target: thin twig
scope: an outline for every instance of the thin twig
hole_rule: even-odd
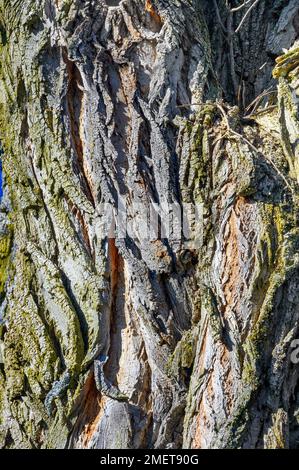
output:
[[[224,110],[224,109],[220,103],[218,102],[216,102],[216,105],[217,107],[220,111],[225,121],[227,128],[230,131],[231,130],[227,116],[227,115]]]
[[[230,130],[231,132],[241,138],[256,152],[263,156],[273,167],[283,180],[288,188],[289,188],[293,196],[293,189],[283,174],[278,168],[276,164],[274,163],[272,159],[268,158],[264,153],[259,150],[247,139],[243,136],[237,132],[233,130]]]
[[[216,13],[217,18],[220,25],[224,32],[227,33],[227,30],[224,25],[221,18],[218,6],[217,0],[213,0],[214,5]]]
[[[265,108],[260,110],[260,111],[250,113],[250,114],[244,116],[243,119],[249,119],[253,117],[257,116],[264,113],[275,109],[276,107],[277,109],[277,105],[270,105]]]
[[[236,7],[230,9],[231,12],[235,12],[240,10],[249,3],[251,3],[252,0],[248,0],[246,1],[242,4],[240,6]]]
[[[255,0],[254,2],[248,9],[244,15],[240,23],[235,31],[236,34],[239,31],[247,17],[251,11],[257,4],[259,1],[260,0]]]
[[[234,33],[233,28],[233,17],[232,13],[229,13],[227,21],[227,35],[229,47],[230,63],[230,67],[231,77],[234,91],[234,95],[237,99],[238,88],[237,77],[236,79],[235,63],[234,44],[233,37]]]
[[[269,88],[256,97],[245,109],[245,111],[249,111],[253,106],[253,111],[252,109],[251,114],[254,112],[259,104],[260,100],[266,96],[270,95],[271,94],[277,93],[277,91],[275,90],[271,90],[272,87],[269,87]]]

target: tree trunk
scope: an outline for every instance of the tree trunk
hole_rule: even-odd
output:
[[[0,445],[6,448],[268,448],[298,447],[299,398],[297,357],[294,340],[298,337],[299,299],[299,163],[299,47],[299,9],[297,0],[224,1],[196,0],[0,0],[0,103],[0,128],[3,151],[4,192],[0,215],[0,300],[1,304]],[[174,235],[174,221],[180,222],[180,211],[197,209],[189,231]],[[115,233],[107,231],[119,214],[120,201],[125,203],[130,230],[120,233],[123,225],[118,218]],[[154,236],[144,236],[145,217],[157,210]],[[169,217],[171,231],[163,233]]]

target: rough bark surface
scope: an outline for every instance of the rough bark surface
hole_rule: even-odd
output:
[[[0,446],[7,448],[270,448],[298,447],[299,429],[298,367],[290,359],[292,340],[299,336],[299,229],[298,225],[299,141],[299,8],[297,0],[263,0],[244,3],[202,0],[0,0],[0,137],[3,148],[4,193],[0,215],[0,299],[1,305]],[[202,245],[195,250],[186,250],[182,244],[166,239],[142,240],[134,207],[138,201],[146,208],[163,202],[202,204]],[[103,204],[117,205],[119,195],[126,196],[136,224],[134,233],[122,239],[107,239],[102,228]]]

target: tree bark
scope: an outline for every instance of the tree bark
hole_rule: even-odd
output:
[[[293,340],[299,336],[299,230],[298,223],[299,143],[299,47],[299,8],[296,0],[262,0],[253,2],[193,0],[0,0],[0,137],[3,148],[4,193],[0,215],[0,306],[1,330],[0,401],[0,447],[11,448],[276,448],[298,447],[299,388]],[[143,213],[166,202],[173,208],[198,207],[202,210],[189,239],[163,236],[147,239],[142,236]],[[120,199],[125,200],[131,230],[123,236],[108,236],[105,227],[106,207],[118,208]],[[157,223],[160,233],[165,223],[163,212]]]

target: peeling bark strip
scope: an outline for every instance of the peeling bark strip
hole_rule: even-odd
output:
[[[0,446],[6,448],[275,448],[298,447],[299,425],[298,365],[292,359],[298,338],[299,300],[298,97],[299,55],[298,32],[299,9],[297,0],[262,0],[255,2],[192,0],[42,0],[0,1],[0,137],[3,147],[4,194],[0,209]],[[165,202],[183,209],[187,204],[203,208],[199,230],[203,242],[191,247],[172,237],[142,238],[140,221],[153,206]],[[116,208],[120,197],[126,200],[132,231],[124,237],[108,239],[105,230],[104,204]],[[157,223],[161,235],[165,220],[160,216]]]

